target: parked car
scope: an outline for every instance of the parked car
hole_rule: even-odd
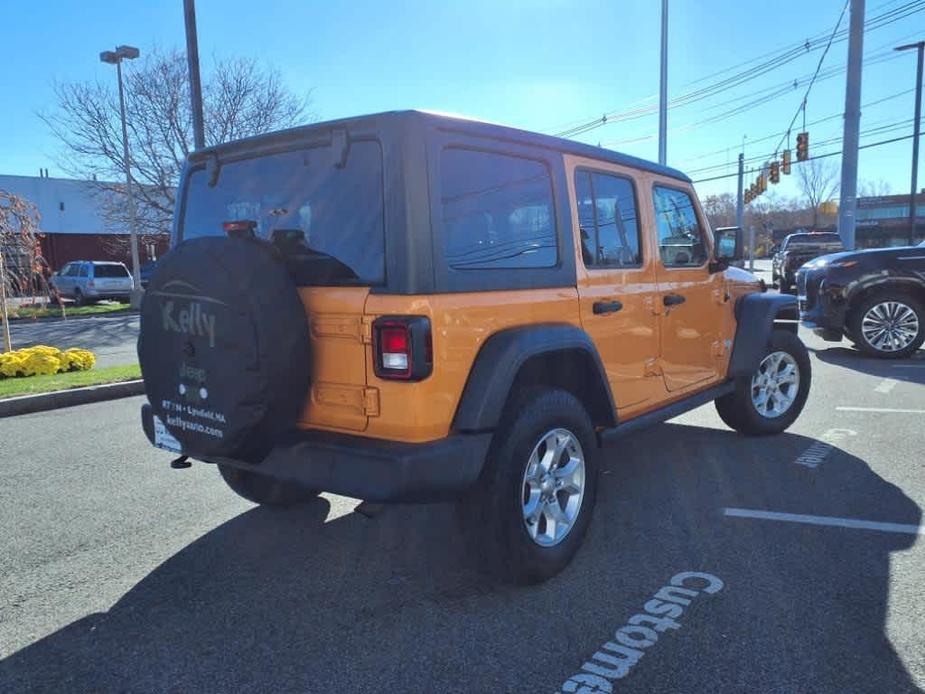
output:
[[[127,267],[122,262],[98,261],[74,261],[66,264],[60,271],[53,274],[50,280],[51,287],[63,297],[73,299],[77,306],[102,300],[115,300],[128,303],[133,287],[132,277]]]
[[[781,292],[787,292],[791,291],[795,283],[796,272],[804,263],[823,255],[844,250],[842,242],[837,233],[829,232],[791,233],[783,241],[777,253],[772,260],[772,283],[777,284]]]
[[[755,276],[728,265],[742,256],[742,234],[738,228],[710,231],[690,179],[676,170],[593,146],[486,123],[416,112],[400,112],[315,124],[190,153],[180,184],[173,248],[152,276],[142,309],[139,354],[147,396],[141,420],[151,444],[180,455],[173,467],[187,467],[188,457],[215,464],[228,485],[243,497],[260,504],[297,502],[324,491],[375,501],[428,501],[457,497],[465,531],[484,567],[515,583],[545,580],[567,565],[585,536],[597,495],[600,451],[624,435],[712,401],[726,424],[747,435],[784,431],[802,411],[812,378],[807,350],[796,335],[796,298],[763,292]]]
[[[925,340],[925,242],[919,245],[838,253],[821,257],[803,266],[797,273],[797,290],[802,322],[827,341],[840,341],[845,336],[866,354],[884,358],[905,358],[919,349]]]

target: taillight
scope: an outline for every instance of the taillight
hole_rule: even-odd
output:
[[[375,373],[380,378],[386,379],[416,381],[426,378],[432,372],[432,340],[429,320],[425,317],[416,316],[404,317],[390,317],[377,318],[373,324],[373,341]]]
[[[231,238],[251,238],[255,236],[255,232],[257,225],[256,221],[250,220],[236,220],[234,221],[227,221],[222,224],[224,232]]]

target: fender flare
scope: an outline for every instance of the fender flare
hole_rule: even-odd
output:
[[[731,378],[751,377],[768,347],[776,319],[783,318],[794,320],[799,317],[797,299],[793,295],[762,293],[757,292],[742,296],[736,301],[735,314],[737,322],[736,333],[727,375]],[[796,323],[791,329],[788,324],[788,329],[796,330]]]
[[[611,426],[616,424],[616,411],[605,369],[593,340],[584,330],[570,324],[539,324],[506,329],[491,335],[477,354],[458,405],[452,428],[456,431],[483,431],[493,429],[498,425],[508,396],[522,366],[532,357],[559,352],[580,352],[587,358],[591,369],[597,376],[590,385],[604,412],[603,423]]]

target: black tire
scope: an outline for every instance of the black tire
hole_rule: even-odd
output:
[[[283,506],[307,501],[316,496],[318,492],[300,487],[291,483],[284,483],[267,476],[226,465],[218,464],[218,469],[225,483],[237,494],[247,500],[257,504]]]
[[[79,288],[75,289],[73,301],[75,306],[80,307],[86,305],[86,300],[83,294]]]
[[[917,351],[925,341],[925,306],[916,298],[908,294],[896,291],[888,290],[874,294],[866,299],[849,315],[847,328],[856,346],[864,353],[871,356],[887,359],[898,359],[908,357]],[[862,329],[862,324],[866,315],[877,306],[888,302],[895,302],[909,308],[914,313],[917,324],[917,333],[914,339],[901,349],[886,350],[878,347],[868,340]]]
[[[778,329],[772,332],[769,346],[759,363],[759,369],[769,355],[779,352],[785,352],[793,358],[798,368],[798,384],[794,399],[787,409],[777,416],[769,416],[760,412],[753,401],[753,377],[739,379],[733,392],[715,400],[716,410],[721,418],[730,428],[747,435],[764,435],[777,434],[786,430],[799,416],[805,404],[811,385],[811,365],[807,349],[797,335],[787,330]]]
[[[596,498],[598,469],[598,449],[592,422],[581,402],[565,390],[536,388],[525,391],[507,405],[503,419],[494,437],[483,472],[476,486],[459,504],[459,513],[464,533],[481,569],[507,582],[522,584],[538,583],[556,575],[568,565],[581,544],[591,519]],[[568,432],[579,445],[584,459],[583,491],[577,502],[577,512],[570,527],[561,539],[551,546],[542,546],[529,535],[524,515],[525,489],[524,476],[534,449],[545,451],[544,437],[556,430]],[[539,514],[536,523],[537,532],[551,532],[545,514]],[[551,491],[560,509],[567,504],[568,492]],[[555,471],[557,463],[553,462],[551,469]]]

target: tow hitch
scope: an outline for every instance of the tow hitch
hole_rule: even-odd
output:
[[[170,462],[170,467],[173,469],[185,469],[190,467],[193,465],[188,460],[188,456],[182,455],[175,459]]]

